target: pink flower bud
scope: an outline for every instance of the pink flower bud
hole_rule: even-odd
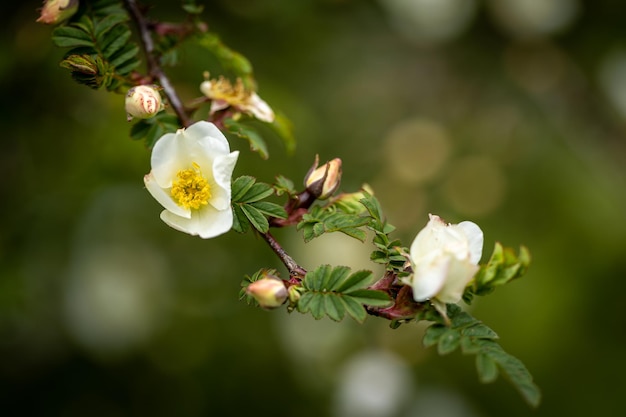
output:
[[[288,299],[288,292],[282,280],[279,279],[273,276],[268,276],[252,283],[246,288],[246,293],[253,297],[258,302],[261,307],[268,309],[276,308],[283,304]]]
[[[127,114],[127,120],[130,121],[134,117],[142,119],[151,118],[164,108],[161,100],[161,96],[156,87],[157,86],[139,85],[130,89],[127,94],[125,100],[125,107]]]
[[[316,156],[315,162],[305,177],[305,185],[308,191],[313,194],[317,198],[321,200],[329,198],[338,188],[341,182],[342,168],[341,170],[342,163],[341,159],[336,158],[319,167],[317,167],[319,160],[317,154]]]
[[[40,12],[40,17],[35,21],[47,24],[56,24],[68,19],[75,14],[78,9],[78,0],[45,0],[42,8]]]

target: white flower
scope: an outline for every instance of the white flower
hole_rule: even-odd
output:
[[[412,286],[414,299],[419,302],[430,300],[437,309],[445,316],[445,304],[460,302],[465,288],[479,269],[478,263],[482,255],[483,239],[483,232],[474,222],[466,221],[456,224],[447,224],[439,217],[435,215],[429,215],[430,221],[417,235],[410,248],[410,258],[414,274],[406,279],[406,283]]]
[[[157,141],[153,149],[151,159],[151,172],[143,178],[149,192],[165,209],[161,214],[161,219],[170,226],[180,231],[205,238],[215,237],[228,231],[233,225],[233,216],[230,203],[231,197],[231,177],[239,152],[230,152],[228,141],[214,124],[204,121],[200,121],[185,129],[180,129],[175,133],[167,133]]]

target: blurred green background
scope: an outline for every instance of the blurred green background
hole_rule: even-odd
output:
[[[129,140],[122,96],[96,92],[75,84],[58,65],[64,51],[51,45],[51,27],[36,24],[38,1],[3,3],[0,45],[1,130],[0,175],[0,416],[321,416],[344,417],[618,415],[626,409],[621,397],[626,389],[626,318],[622,293],[626,288],[626,4],[614,1],[548,0],[226,0],[207,2],[204,18],[226,43],[252,60],[262,98],[291,117],[299,144],[295,155],[288,156],[277,139],[270,139],[270,160],[262,161],[235,137],[230,146],[243,151],[234,175],[251,174],[266,182],[281,173],[299,182],[318,152],[323,161],[339,156],[344,161],[343,191],[354,191],[365,181],[373,187],[399,237],[408,245],[432,212],[452,221],[473,220],[486,232],[485,257],[497,239],[507,246],[528,245],[534,258],[527,276],[474,303],[472,313],[499,333],[504,349],[523,360],[544,392],[542,407],[531,411],[506,381],[480,385],[471,358],[456,353],[442,358],[420,346],[423,326],[412,324],[391,331],[384,320],[369,319],[362,327],[347,319],[339,324],[283,311],[261,311],[237,300],[241,277],[265,266],[281,267],[262,240],[234,233],[206,241],[174,231],[159,221],[160,207],[143,188],[142,176],[149,171],[149,154],[141,143]],[[305,268],[326,262],[368,269],[370,246],[331,235],[305,246],[293,231],[279,230],[275,235]],[[193,98],[212,59],[191,47],[182,54],[186,66],[171,73],[184,98]],[[179,17],[177,1],[156,1],[152,15],[173,20]]]

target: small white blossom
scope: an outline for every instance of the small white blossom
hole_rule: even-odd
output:
[[[483,239],[483,232],[474,222],[466,221],[456,224],[447,224],[439,217],[435,215],[430,215],[430,221],[417,235],[410,248],[410,256],[413,272],[412,276],[405,279],[406,283],[412,286],[414,299],[419,302],[430,300],[437,309],[445,316],[445,304],[460,302],[465,288],[479,269],[478,263],[482,255]]]
[[[230,152],[229,142],[214,124],[204,121],[200,121],[185,129],[180,129],[175,133],[167,133],[157,141],[151,155],[151,172],[144,177],[145,186],[151,194],[165,209],[161,214],[161,219],[170,226],[183,232],[205,238],[215,237],[232,229],[233,217],[231,206],[231,177],[239,152]]]

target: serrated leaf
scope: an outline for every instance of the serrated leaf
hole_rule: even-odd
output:
[[[362,304],[355,300],[350,297],[342,297],[340,298],[344,306],[346,311],[353,319],[359,323],[363,323],[367,316],[367,313],[365,309]]]
[[[504,374],[527,402],[530,406],[537,407],[541,399],[541,393],[539,388],[534,383],[531,375],[521,361],[513,356],[505,352],[496,342],[484,340],[484,345],[481,352],[489,357],[500,366],[500,371]]]
[[[323,223],[314,223],[312,227],[313,236],[315,237],[319,237],[320,236],[326,232],[326,229]]]
[[[303,292],[298,300],[297,305],[298,310],[302,313],[307,313],[310,309],[310,305],[313,298],[314,293],[310,292]]]
[[[364,205],[371,217],[381,222],[382,222],[383,218],[382,210],[380,204],[376,198],[371,195],[367,196],[359,201]],[[384,226],[379,230],[384,233]]]
[[[54,29],[52,33],[52,40],[55,45],[59,47],[72,47],[83,46],[94,47],[94,41],[90,33],[85,31],[83,28],[76,27],[75,25],[69,25],[67,26],[60,26]]]
[[[498,334],[482,323],[479,323],[472,326],[466,328],[462,330],[462,336],[469,337],[485,339],[498,339]]]
[[[366,287],[371,281],[373,275],[371,271],[366,270],[362,270],[356,272],[349,276],[347,280],[340,284],[335,290],[335,291],[343,293],[348,293],[352,291]]]
[[[339,231],[349,236],[362,242],[363,242],[367,239],[367,235],[363,230],[355,228],[343,228],[339,230]]]
[[[322,291],[336,291],[336,285],[344,281],[349,276],[350,272],[350,268],[345,266],[337,266],[332,269],[330,273],[326,274],[321,282],[320,287]]]
[[[255,229],[262,233],[266,233],[269,229],[269,224],[267,219],[259,210],[252,206],[248,204],[242,204],[240,207],[247,218]]]
[[[287,213],[283,207],[275,203],[270,202],[266,201],[260,201],[249,204],[256,208],[263,213],[269,216],[283,219],[287,218]]]
[[[262,200],[272,195],[274,192],[273,188],[267,184],[258,182],[253,184],[239,200],[241,202],[250,203]]]
[[[477,320],[471,316],[471,315],[466,312],[462,311],[460,311],[451,318],[451,323],[452,327],[457,328],[465,327],[466,326],[473,323],[477,323]]]
[[[390,306],[391,300],[388,294],[382,291],[374,290],[363,289],[361,290],[357,290],[344,294],[353,298],[359,302],[363,304],[378,307],[385,307]]]
[[[243,211],[239,205],[236,204],[232,207],[233,211],[233,230],[239,233],[246,233],[250,229],[250,225]]]
[[[441,355],[445,355],[450,353],[457,349],[460,345],[461,334],[458,329],[448,328],[439,338],[437,346],[438,353]]]
[[[233,181],[231,187],[232,193],[231,200],[234,202],[241,202],[241,199],[254,184],[256,180],[254,177],[248,176],[240,176]]]
[[[139,52],[139,47],[134,44],[127,44],[126,46],[111,56],[109,62],[111,66],[115,67],[118,72],[122,72],[119,69],[128,66],[130,60],[136,60],[139,65],[139,61],[136,58]]]
[[[267,146],[264,140],[258,132],[252,128],[244,125],[231,119],[224,119],[224,125],[228,131],[248,141],[251,150],[258,153],[262,159],[268,159],[269,157]]]
[[[131,32],[127,28],[120,26],[118,26],[107,35],[106,39],[102,42],[100,46],[102,49],[102,55],[108,60],[115,54],[121,50],[127,45],[127,43],[131,36]]]
[[[479,379],[482,383],[490,383],[496,380],[498,375],[498,369],[496,363],[487,355],[479,353],[476,357],[476,366]]]
[[[294,195],[298,192],[295,190],[293,181],[279,174],[276,178],[274,187],[276,190],[276,195],[280,196],[285,193],[289,195]]]
[[[296,142],[293,132],[292,124],[286,116],[279,112],[275,112],[274,121],[270,125],[276,133],[283,143],[285,147],[288,154],[292,154],[295,150]]]
[[[140,120],[132,126],[130,132],[130,136],[132,140],[141,140],[147,135],[149,130],[153,126],[145,120]]]
[[[341,321],[345,314],[345,307],[341,300],[340,296],[332,293],[324,294],[324,308],[325,312],[332,320],[337,321]]]
[[[461,339],[460,346],[463,354],[467,355],[470,354],[477,354],[480,352],[481,346],[474,338],[466,337],[462,337]]]
[[[325,308],[324,295],[319,293],[312,293],[312,297],[309,305],[309,309],[313,317],[317,320],[321,319],[325,314]]]
[[[448,329],[446,326],[438,324],[433,324],[427,328],[424,335],[422,340],[423,346],[427,348],[434,345],[438,343],[440,338]]]
[[[306,274],[303,280],[303,284],[305,288],[314,291],[322,291],[322,283],[327,279],[326,277],[330,275],[332,270],[331,266],[327,264],[321,265]]]
[[[120,27],[119,24],[124,22],[128,20],[128,16],[121,14],[110,14],[103,18],[98,20],[95,24],[93,30],[95,36],[99,43],[103,43],[105,35],[114,28]]]

